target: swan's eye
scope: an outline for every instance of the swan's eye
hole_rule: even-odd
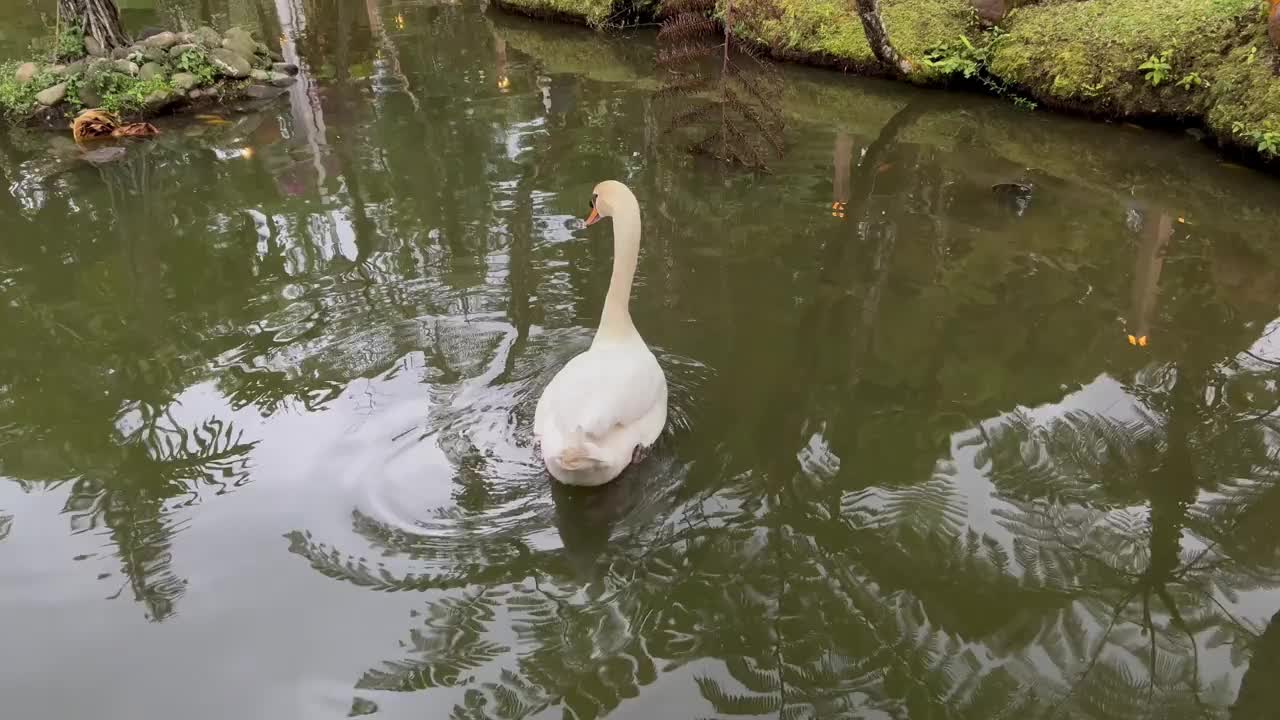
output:
[[[593,195],[590,201],[589,200],[589,205],[593,210],[594,208],[597,195]]]

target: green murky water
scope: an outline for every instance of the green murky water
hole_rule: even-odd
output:
[[[586,31],[487,14],[474,3],[278,2],[162,7],[188,19],[263,23],[305,67],[303,81],[271,109],[214,123],[168,124],[162,136],[96,168],[59,136],[0,132],[0,587],[0,716],[7,718],[485,718],[1272,718],[1280,659],[1280,264],[1272,246],[1280,214],[1276,181],[1223,163],[1189,138],[1021,112],[997,102],[788,69],[789,152],[768,177],[737,174],[666,148],[658,132],[649,36],[607,40]],[[640,197],[647,226],[632,313],[672,381],[673,430],[652,458],[603,491],[553,489],[529,449],[532,409],[542,383],[589,340],[610,273],[609,226],[580,229],[591,186],[605,177],[625,180]],[[1030,192],[992,191],[1014,181]]]

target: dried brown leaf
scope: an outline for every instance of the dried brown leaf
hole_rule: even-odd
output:
[[[138,122],[118,128],[112,132],[112,136],[117,138],[144,137],[151,137],[159,134],[158,129],[152,124],[145,122]]]
[[[78,142],[91,139],[110,137],[119,126],[119,121],[115,116],[102,109],[86,109],[76,116],[72,124],[73,137]]]

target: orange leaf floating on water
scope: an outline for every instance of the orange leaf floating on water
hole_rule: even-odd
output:
[[[119,126],[119,122],[112,114],[100,109],[87,109],[78,114],[72,124],[73,137],[78,142],[91,139],[110,137]]]
[[[147,122],[140,122],[117,128],[111,133],[113,137],[119,138],[140,137],[149,137],[159,134],[158,128]]]

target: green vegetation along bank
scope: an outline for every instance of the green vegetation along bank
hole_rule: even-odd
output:
[[[1276,167],[1280,152],[1280,0],[881,0],[883,19],[893,44],[916,68],[906,80],[925,85],[974,86],[1028,107],[1040,106],[1108,119],[1168,123],[1205,129],[1223,147]],[[777,58],[836,67],[861,74],[886,75],[873,56],[850,0],[749,0],[766,8],[761,20],[734,28],[744,39],[756,43]],[[653,14],[656,0],[494,0],[498,7],[535,16],[573,20],[601,28]]]
[[[41,57],[24,62],[0,63],[0,114],[12,123],[62,126],[84,108],[100,108],[130,119],[139,119],[178,109],[244,99],[266,99],[284,92],[294,81],[298,69],[273,52],[249,31],[235,27],[222,34],[206,26],[187,33],[161,32],[108,52],[74,27],[62,33]]]

